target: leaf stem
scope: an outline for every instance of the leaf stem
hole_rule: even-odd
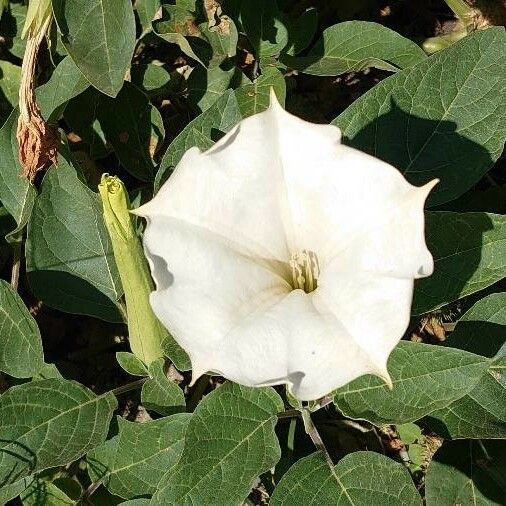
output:
[[[334,464],[330,455],[318,431],[311,418],[311,414],[309,410],[304,407],[301,411],[302,418],[306,432],[310,437],[313,443],[319,451],[321,451],[324,457],[332,472],[334,471]]]
[[[122,395],[123,394],[127,392],[135,390],[141,387],[149,378],[145,377],[126,384],[111,390],[111,393],[116,396]]]
[[[17,291],[19,282],[20,269],[21,261],[22,241],[16,241],[13,245],[13,261],[11,273],[11,285],[13,289]]]

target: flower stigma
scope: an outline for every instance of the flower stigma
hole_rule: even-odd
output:
[[[290,264],[292,271],[292,285],[294,289],[301,289],[308,293],[314,291],[317,287],[317,282],[320,272],[319,264],[317,256],[313,251],[307,250],[302,250],[302,252],[293,253],[291,256]]]

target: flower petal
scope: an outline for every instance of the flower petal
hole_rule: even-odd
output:
[[[412,244],[410,252],[417,251],[415,263],[420,260],[424,265],[424,272],[420,276],[430,274],[427,263],[431,263],[430,256],[425,247],[423,232],[423,203],[437,179],[421,188],[417,188],[408,183],[394,167],[369,155],[339,143],[339,130],[329,125],[314,125],[289,114],[274,100],[271,108],[278,124],[278,149],[284,176],[286,196],[289,206],[290,225],[289,241],[292,251],[312,250],[317,253],[322,267],[359,236],[382,232],[386,227],[390,233],[385,240],[390,241],[392,234],[409,232],[400,239],[406,242],[416,237],[416,244]],[[397,213],[395,226],[389,223],[393,212]],[[401,216],[407,210],[409,215]],[[412,253],[408,258],[412,260]]]
[[[337,325],[343,326],[350,337],[350,342],[362,349],[369,359],[370,373],[378,375],[388,382],[387,361],[391,352],[403,336],[409,324],[411,303],[414,283],[412,279],[398,278],[356,271],[344,271],[338,268],[330,268],[321,279],[320,284],[313,297],[315,307],[326,317],[333,316]]]
[[[157,288],[151,295],[150,301],[155,313],[181,346],[188,352],[195,369],[200,369],[201,373],[214,367],[213,354],[221,345],[225,336],[244,319],[255,314],[287,294],[291,288],[285,280],[267,264],[262,265],[231,249],[206,230],[172,218],[158,216],[149,220],[144,237],[145,250]],[[286,361],[283,354],[278,361]],[[231,354],[230,360],[235,360]]]
[[[197,148],[192,148],[186,152],[173,173],[152,201],[138,209],[137,213],[143,216],[170,216],[201,227],[227,240],[229,245],[241,252],[262,257],[275,259],[286,262],[290,257],[285,231],[283,201],[280,197],[280,187],[283,183],[277,144],[277,122],[269,111],[245,119],[209,150],[202,154]]]

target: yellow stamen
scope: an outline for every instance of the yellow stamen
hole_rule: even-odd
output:
[[[292,271],[292,280],[294,289],[301,289],[308,293],[314,291],[317,287],[317,282],[320,272],[318,258],[314,252],[308,250],[304,250],[299,253],[293,253],[291,257],[290,264]]]

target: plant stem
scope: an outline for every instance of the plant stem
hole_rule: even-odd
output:
[[[301,411],[302,418],[306,432],[310,437],[312,441],[318,450],[321,451],[324,457],[332,472],[334,472],[334,464],[330,455],[324,444],[318,431],[311,418],[310,411],[304,408]]]
[[[145,377],[147,378],[142,378],[126,384],[116,388],[110,391],[116,396],[118,396],[130,391],[135,390],[141,387],[149,378]]]
[[[464,21],[469,18],[472,12],[472,8],[463,0],[445,0],[446,3],[455,14],[459,18]]]
[[[22,241],[18,241],[13,244],[13,263],[11,273],[11,285],[13,289],[17,291],[18,287],[20,270],[21,259]]]

